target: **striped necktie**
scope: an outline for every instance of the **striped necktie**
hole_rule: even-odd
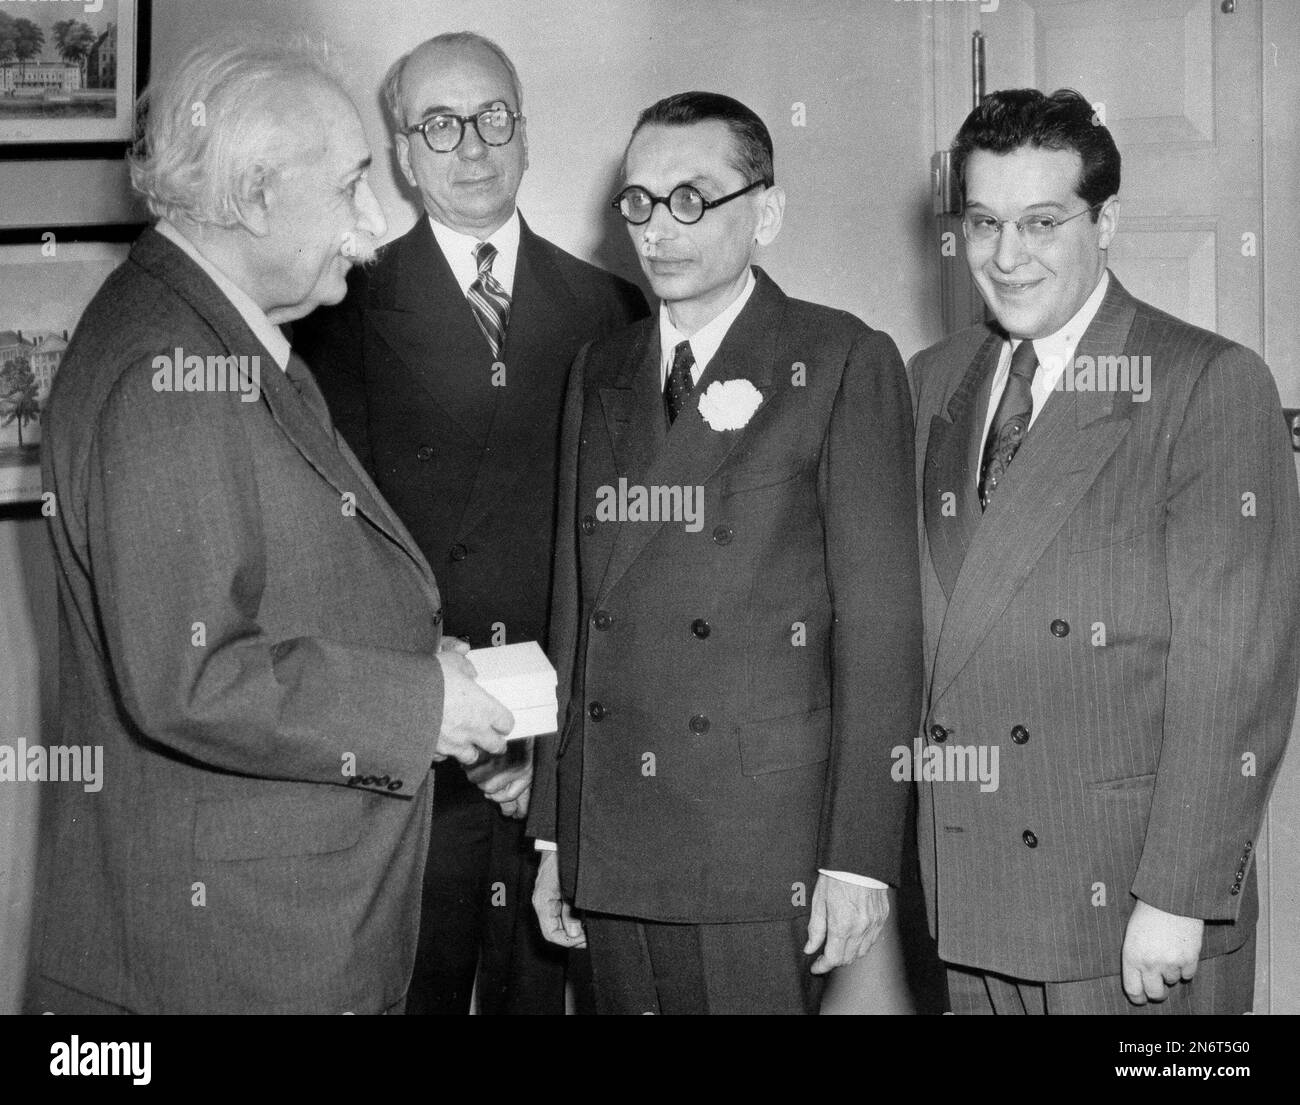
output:
[[[468,290],[468,298],[479,326],[488,342],[494,358],[500,358],[510,311],[510,296],[492,274],[491,267],[497,254],[496,247],[485,241],[475,246],[474,253],[477,263],[478,275]]]

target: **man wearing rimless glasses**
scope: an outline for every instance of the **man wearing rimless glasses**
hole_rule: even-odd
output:
[[[775,183],[770,135],[755,112],[727,96],[695,91],[670,97],[642,112],[624,157],[625,186],[614,200],[660,306],[657,317],[589,345],[574,365],[564,417],[554,623],[561,692],[562,737],[542,746],[529,829],[545,850],[533,899],[544,933],[558,945],[589,945],[598,1009],[622,1013],[816,1013],[826,973],[865,954],[886,927],[888,885],[897,881],[908,789],[892,781],[890,749],[918,723],[921,649],[910,402],[900,356],[889,337],[846,313],[788,298],[752,260],[780,231],[785,197]]]
[[[954,751],[1001,763],[996,787],[942,775],[922,777],[919,828],[922,874],[954,1013],[1244,1013],[1252,1008],[1257,904],[1252,860],[1269,788],[1289,735],[1300,667],[1300,502],[1277,391],[1267,366],[1251,351],[1133,298],[1106,265],[1118,227],[1120,155],[1109,132],[1077,91],[992,93],[964,122],[953,149],[964,189],[966,260],[995,321],[960,332],[915,358],[927,688],[917,756],[949,763]]]

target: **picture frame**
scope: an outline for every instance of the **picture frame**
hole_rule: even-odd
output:
[[[108,275],[125,259],[132,243],[147,223],[0,230],[0,504],[37,502],[42,495],[40,463],[40,416],[67,345],[83,311]]]
[[[0,161],[63,159],[114,158],[123,156],[134,140],[136,100],[147,83],[152,0],[70,0],[64,3],[0,4]]]

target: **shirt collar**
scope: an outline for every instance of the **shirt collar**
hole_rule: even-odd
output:
[[[1072,357],[1079,341],[1093,320],[1104,298],[1110,282],[1109,271],[1104,269],[1101,279],[1085,302],[1066,324],[1056,332],[1043,338],[1034,339],[1033,343],[1044,381],[1053,385],[1064,373],[1065,367]],[[1020,342],[1013,339],[1011,343],[1013,352]]]
[[[670,319],[666,303],[661,302],[659,315],[661,383],[667,380],[675,348],[680,342],[689,340],[694,360],[692,372],[693,381],[697,384],[726,336],[731,326],[746,305],[756,286],[756,280],[751,266],[747,271],[746,283],[741,293],[725,310],[688,338],[676,328]]]
[[[466,295],[478,275],[477,261],[473,253],[481,239],[457,231],[427,216],[435,238],[458,284]],[[498,250],[491,269],[492,274],[508,295],[513,295],[513,285],[521,233],[520,215],[516,206],[505,223],[485,240]]]
[[[265,312],[221,270],[203,255],[198,249],[173,223],[163,217],[155,226],[156,231],[179,248],[205,272],[227,298],[255,336],[259,340],[282,370],[287,366],[291,351],[290,344],[279,327],[271,323]]]

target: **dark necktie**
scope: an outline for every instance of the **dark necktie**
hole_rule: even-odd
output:
[[[667,379],[664,394],[664,399],[669,425],[672,425],[691,395],[694,386],[691,370],[696,363],[688,340],[675,345],[672,366]]]
[[[285,371],[286,377],[311,411],[322,424],[332,439],[336,435],[326,401],[305,361],[295,353],[291,352]]]
[[[509,295],[490,270],[498,251],[489,242],[481,242],[473,248],[479,274],[468,289],[468,297],[479,325],[490,346],[494,358],[499,358],[503,348],[511,301]]]
[[[995,414],[983,455],[979,488],[981,506],[985,510],[1028,431],[1033,411],[1032,384],[1038,361],[1032,341],[1023,339],[1013,352],[1007,382]]]

